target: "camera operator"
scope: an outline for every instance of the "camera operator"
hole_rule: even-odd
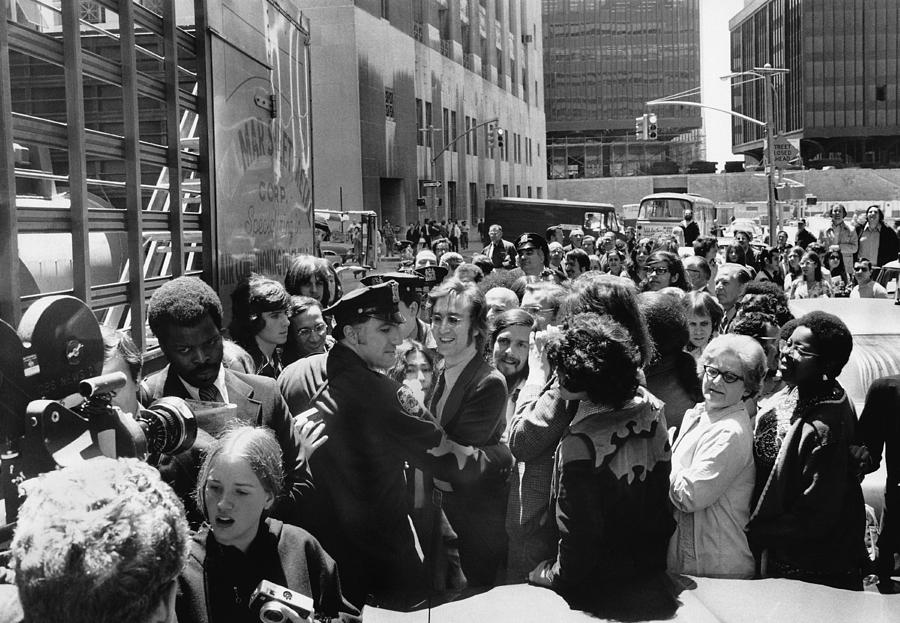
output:
[[[302,524],[300,498],[312,487],[299,432],[293,426],[291,415],[275,384],[275,379],[228,370],[223,366],[222,307],[218,295],[204,281],[191,277],[179,277],[166,283],[154,292],[148,304],[148,322],[168,362],[168,367],[144,380],[140,387],[141,402],[146,405],[163,396],[174,396],[187,399],[236,404],[234,417],[220,414],[198,418],[198,428],[213,436],[219,434],[231,420],[236,419],[255,425],[263,425],[273,430],[282,449],[286,480],[286,497],[275,507],[274,516],[294,524]],[[182,456],[162,459],[159,469],[185,503],[192,523],[201,517],[189,496],[196,482],[202,445],[196,443],[187,460]]]
[[[28,497],[19,510],[19,519],[12,545],[12,556],[18,592],[25,620],[46,623],[166,623],[174,621],[176,580],[185,565],[188,549],[188,528],[182,505],[154,468],[136,459],[112,459],[101,457],[40,476],[27,487]],[[10,609],[3,609],[0,620],[11,621]]]

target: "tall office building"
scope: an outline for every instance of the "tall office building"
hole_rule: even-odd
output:
[[[538,0],[294,0],[311,22],[311,74],[314,188],[317,208],[374,211],[396,225],[432,218],[476,221],[483,213],[484,198],[497,195],[542,197],[546,189],[545,134],[541,64],[540,11]],[[505,130],[502,149],[497,129]]]
[[[900,66],[897,61],[900,56],[900,3],[888,0],[753,0],[730,20],[732,71],[747,71],[765,64],[788,69],[789,73],[775,78],[774,109],[776,131],[800,140],[801,155],[806,166],[900,166]],[[760,120],[765,120],[763,81],[734,80],[732,91],[732,109]],[[760,159],[763,151],[763,128],[737,119],[732,122],[733,151]]]
[[[702,117],[699,108],[669,106],[646,108],[645,102],[700,87],[699,0],[543,0],[544,73],[549,172],[549,178],[625,176],[682,168],[703,157]],[[648,141],[635,139],[635,118],[651,111],[658,116],[658,139]]]

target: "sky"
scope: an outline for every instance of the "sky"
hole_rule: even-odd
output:
[[[730,110],[730,93],[728,81],[723,81],[718,78],[730,73],[730,37],[727,23],[744,5],[743,0],[700,0],[701,60],[701,102],[722,109]],[[730,116],[723,113],[704,109],[704,125],[707,143],[707,161],[718,161],[720,171],[727,160],[742,160],[744,158],[731,154],[731,135]]]

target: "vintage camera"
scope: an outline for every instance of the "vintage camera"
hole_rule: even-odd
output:
[[[21,485],[41,473],[98,456],[147,458],[150,454],[175,454],[191,448],[196,437],[197,426],[193,411],[181,399],[169,397],[158,400],[148,409],[140,409],[134,414],[124,413],[110,403],[114,393],[125,385],[127,379],[122,372],[103,375],[104,345],[100,327],[92,311],[79,299],[69,296],[48,296],[35,301],[26,311],[17,330],[0,320],[0,394],[5,399],[0,402],[0,478],[6,509],[6,522],[16,519]]]
[[[258,612],[259,621],[266,623],[298,623],[309,621],[314,609],[312,598],[263,579],[251,595],[250,607],[251,611]]]

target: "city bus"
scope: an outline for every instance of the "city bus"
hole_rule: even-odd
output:
[[[733,214],[733,208],[718,208],[712,200],[694,194],[676,193],[653,193],[642,198],[639,205],[636,228],[638,237],[648,237],[653,238],[670,235],[673,228],[680,224],[685,210],[692,209],[694,222],[698,225],[701,235],[716,235],[723,224],[727,224]]]

